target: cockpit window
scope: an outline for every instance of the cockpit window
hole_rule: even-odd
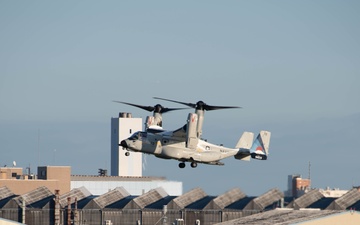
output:
[[[141,134],[140,133],[142,132],[136,132],[128,139],[131,140],[139,140],[137,139],[141,138]]]
[[[128,139],[131,140],[142,140],[140,139],[145,138],[147,137],[147,133],[146,132],[142,132],[138,131],[140,132],[136,132]]]
[[[141,132],[141,136],[144,138],[148,137],[147,136],[147,132]]]

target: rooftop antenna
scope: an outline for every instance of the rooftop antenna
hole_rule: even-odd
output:
[[[38,166],[40,166],[40,129],[38,129],[38,141],[37,139],[38,143],[37,144],[38,157],[37,161],[38,159]]]
[[[311,188],[311,164],[309,160],[308,171],[308,178],[310,182],[309,184],[309,188]]]

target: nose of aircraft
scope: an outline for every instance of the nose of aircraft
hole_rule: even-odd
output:
[[[122,140],[119,145],[125,148],[128,148],[128,146],[125,140]]]

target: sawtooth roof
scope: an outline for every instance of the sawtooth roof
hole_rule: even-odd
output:
[[[43,186],[35,189],[34,190],[22,195],[15,197],[14,199],[19,206],[22,206],[22,203],[24,200],[26,205],[30,205],[34,203],[50,196],[53,196],[53,194],[47,187]]]
[[[272,207],[272,205],[276,202],[277,202],[282,198],[284,197],[284,194],[279,190],[275,188],[254,199],[253,200],[250,205],[249,203],[244,209],[257,210],[263,210],[267,208],[268,207]]]
[[[202,209],[209,204],[212,200],[216,198],[215,196],[205,196],[205,197],[196,201],[185,207],[185,208],[190,209]]]
[[[335,200],[337,199],[333,197],[325,197],[318,200],[319,201],[314,202],[308,206],[306,207],[308,208],[312,208],[325,209]]]
[[[71,190],[71,191],[60,196],[59,201],[62,208],[66,207],[68,203],[68,197],[70,197],[70,204],[72,204],[75,202],[75,198],[78,200],[76,201],[80,201],[85,198],[92,195],[91,194],[85,187],[81,187],[79,188],[75,188]]]
[[[99,205],[100,208],[105,208],[105,206],[109,205],[126,197],[130,195],[123,187],[117,187],[111,191],[97,197],[93,200]]]
[[[1,187],[0,188],[0,200],[7,198],[11,196],[14,196],[14,193],[12,192],[11,191],[8,187],[4,186],[3,186]]]
[[[173,199],[168,205],[168,209],[183,209],[187,206],[194,202],[199,200],[203,198],[208,195],[199,187],[194,189],[193,189],[186,193]]]
[[[322,198],[324,198],[324,196],[318,189],[314,189],[296,199],[287,206],[287,208],[292,208],[296,209],[305,208]]]
[[[158,188],[150,190],[150,191],[144,194],[133,199],[132,202],[129,203],[131,208],[135,206],[136,206],[141,209],[145,208],[146,206],[151,204],[167,196],[169,196],[168,195],[165,190],[161,187],[158,187]],[[130,204],[132,203],[134,203],[135,204]]]
[[[151,204],[146,206],[145,208],[154,209],[162,209],[164,205],[166,205],[172,200],[178,196],[167,196]]]
[[[356,202],[360,200],[360,193],[358,189],[357,188],[353,188],[353,189],[349,191],[331,203],[327,208],[328,209],[339,210],[343,210],[356,203]]]
[[[230,190],[223,194],[218,196],[211,201],[208,205],[203,208],[205,209],[223,209],[233,203],[247,196],[238,188],[235,188],[231,190]]]

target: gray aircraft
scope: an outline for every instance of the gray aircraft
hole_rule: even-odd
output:
[[[200,163],[212,165],[225,165],[221,160],[232,156],[236,159],[249,161],[251,158],[261,160],[266,160],[269,153],[269,148],[271,132],[267,131],[261,131],[254,140],[254,133],[250,132],[244,132],[234,148],[225,147],[221,145],[213,144],[201,139],[204,116],[204,111],[221,109],[240,108],[233,106],[214,106],[208,105],[201,100],[194,104],[182,102],[161,98],[153,97],[156,99],[164,100],[186,105],[195,109],[195,113],[189,113],[187,119],[187,123],[179,129],[173,130],[165,130],[159,125],[162,123],[149,124],[145,130],[136,132],[128,138],[121,141],[119,145],[126,151],[125,155],[129,155],[130,151],[150,154],[162,159],[172,159],[180,161],[179,165],[180,169],[185,167],[185,162],[189,162],[191,167],[194,168]],[[154,112],[154,117],[162,119],[161,112],[181,109],[183,108],[169,109],[164,111],[158,110],[156,117]],[[123,102],[118,102],[138,107],[144,109],[144,106]],[[153,111],[155,107],[151,107],[144,110]]]

